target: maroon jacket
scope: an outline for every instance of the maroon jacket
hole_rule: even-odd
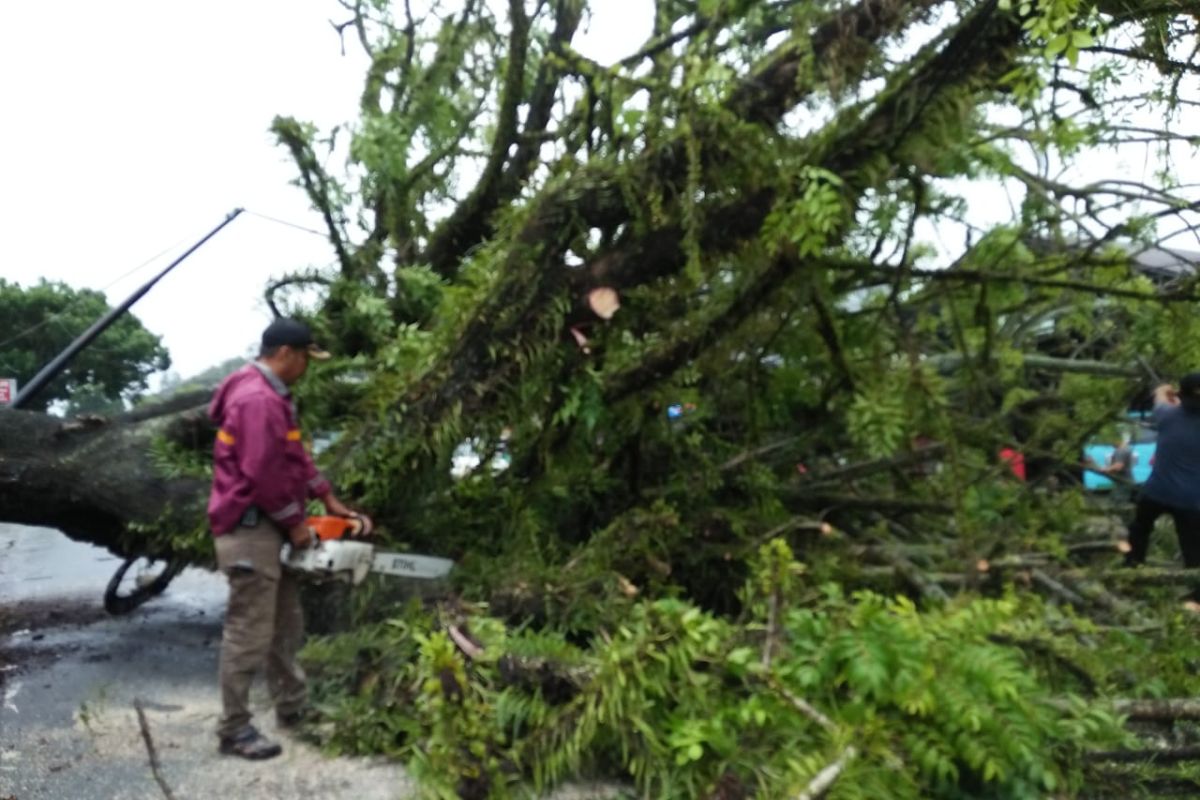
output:
[[[330,491],[330,484],[318,471],[304,447],[288,389],[272,372],[256,363],[250,363],[227,377],[217,389],[209,409],[210,416],[219,427],[214,448],[214,470],[212,490],[208,505],[208,517],[213,534],[219,536],[230,532],[237,526],[245,511],[253,505],[285,530],[305,519],[305,504],[308,497],[320,497]]]

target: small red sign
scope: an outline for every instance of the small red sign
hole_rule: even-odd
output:
[[[10,405],[16,393],[16,379],[10,378],[0,378],[0,405]]]

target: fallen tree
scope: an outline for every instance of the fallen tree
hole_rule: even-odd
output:
[[[185,394],[165,403],[147,406],[116,417],[89,416],[64,419],[41,413],[0,409],[0,520],[57,528],[74,539],[102,546],[121,556],[143,555],[158,558],[185,556],[203,562],[206,553],[195,537],[185,536],[203,526],[203,506],[208,486],[204,478],[189,474],[174,474],[166,461],[172,449],[196,452],[211,443],[214,432],[205,412],[210,390]]]
[[[1127,750],[1113,713],[1025,701],[1074,691],[1123,697],[1123,670],[1161,668],[1169,691],[1183,694],[1184,624],[1170,617],[1142,643],[1116,630],[1165,613],[1168,592],[1071,563],[1105,548],[1071,546],[1092,519],[1076,484],[1082,444],[1114,429],[1150,371],[1172,376],[1193,368],[1200,325],[1191,310],[1192,279],[1159,288],[1130,265],[1166,217],[1195,223],[1196,200],[1179,181],[1143,186],[1118,177],[1074,183],[1056,169],[1098,148],[1150,141],[1168,156],[1187,131],[1114,122],[1125,109],[1193,104],[1195,19],[1185,6],[875,0],[824,5],[786,1],[655,2],[653,31],[640,50],[611,65],[576,50],[585,8],[576,0],[509,1],[501,19],[490,4],[469,0],[454,7],[348,3],[336,29],[365,47],[371,61],[345,171],[329,166],[320,132],[285,117],[272,126],[327,228],[337,267],[283,276],[266,290],[272,309],[308,316],[340,358],[308,375],[297,392],[306,427],[335,442],[321,457],[346,494],[370,507],[393,541],[458,560],[455,600],[410,613],[375,585],[358,629],[310,650],[336,748],[402,755],[444,796],[502,796],[512,782],[595,768],[624,775],[655,796],[949,796],[1051,792],[1083,781],[1082,740]],[[54,526],[118,552],[206,560],[202,507],[210,436],[201,395],[115,419],[60,419],[0,410],[0,518]],[[1174,81],[1159,93],[1128,94],[1112,76],[1150,64]],[[1010,192],[1018,199],[1003,222],[982,221],[981,206]],[[467,448],[480,464],[457,479],[449,467]],[[865,584],[900,597],[848,596],[839,587]],[[962,245],[935,244],[929,226],[961,234]],[[1019,481],[1001,448],[1025,454]],[[315,308],[292,289],[320,286]]]

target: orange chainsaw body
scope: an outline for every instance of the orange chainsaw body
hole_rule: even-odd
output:
[[[362,533],[364,525],[362,519],[329,515],[311,516],[306,519],[306,525],[313,530],[321,541],[327,541],[354,538]]]
[[[281,560],[285,566],[300,573],[305,573],[318,579],[329,578],[360,584],[371,572],[408,578],[435,579],[444,577],[453,566],[453,562],[447,558],[407,553],[378,553],[368,540],[372,531],[366,528],[366,519],[360,516],[346,517],[331,515],[318,515],[305,518],[307,527],[316,534],[318,541],[311,545],[298,549],[286,541],[281,551]]]

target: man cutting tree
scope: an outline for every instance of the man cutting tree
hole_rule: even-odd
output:
[[[338,500],[304,448],[289,388],[305,374],[310,360],[330,357],[314,343],[310,328],[299,320],[277,319],[264,331],[258,358],[227,377],[216,391],[209,412],[219,428],[214,446],[214,476],[208,511],[219,569],[228,576],[230,592],[222,639],[219,672],[223,710],[218,726],[219,752],[251,759],[271,758],[281,753],[281,746],[261,735],[251,723],[249,692],[255,673],[264,668],[279,727],[289,727],[301,721],[307,699],[305,677],[295,658],[304,634],[297,579],[281,567],[281,546],[288,540],[296,549],[310,546],[315,536],[305,522],[306,500],[319,498],[329,514],[360,518],[364,534],[370,532],[372,522]]]

